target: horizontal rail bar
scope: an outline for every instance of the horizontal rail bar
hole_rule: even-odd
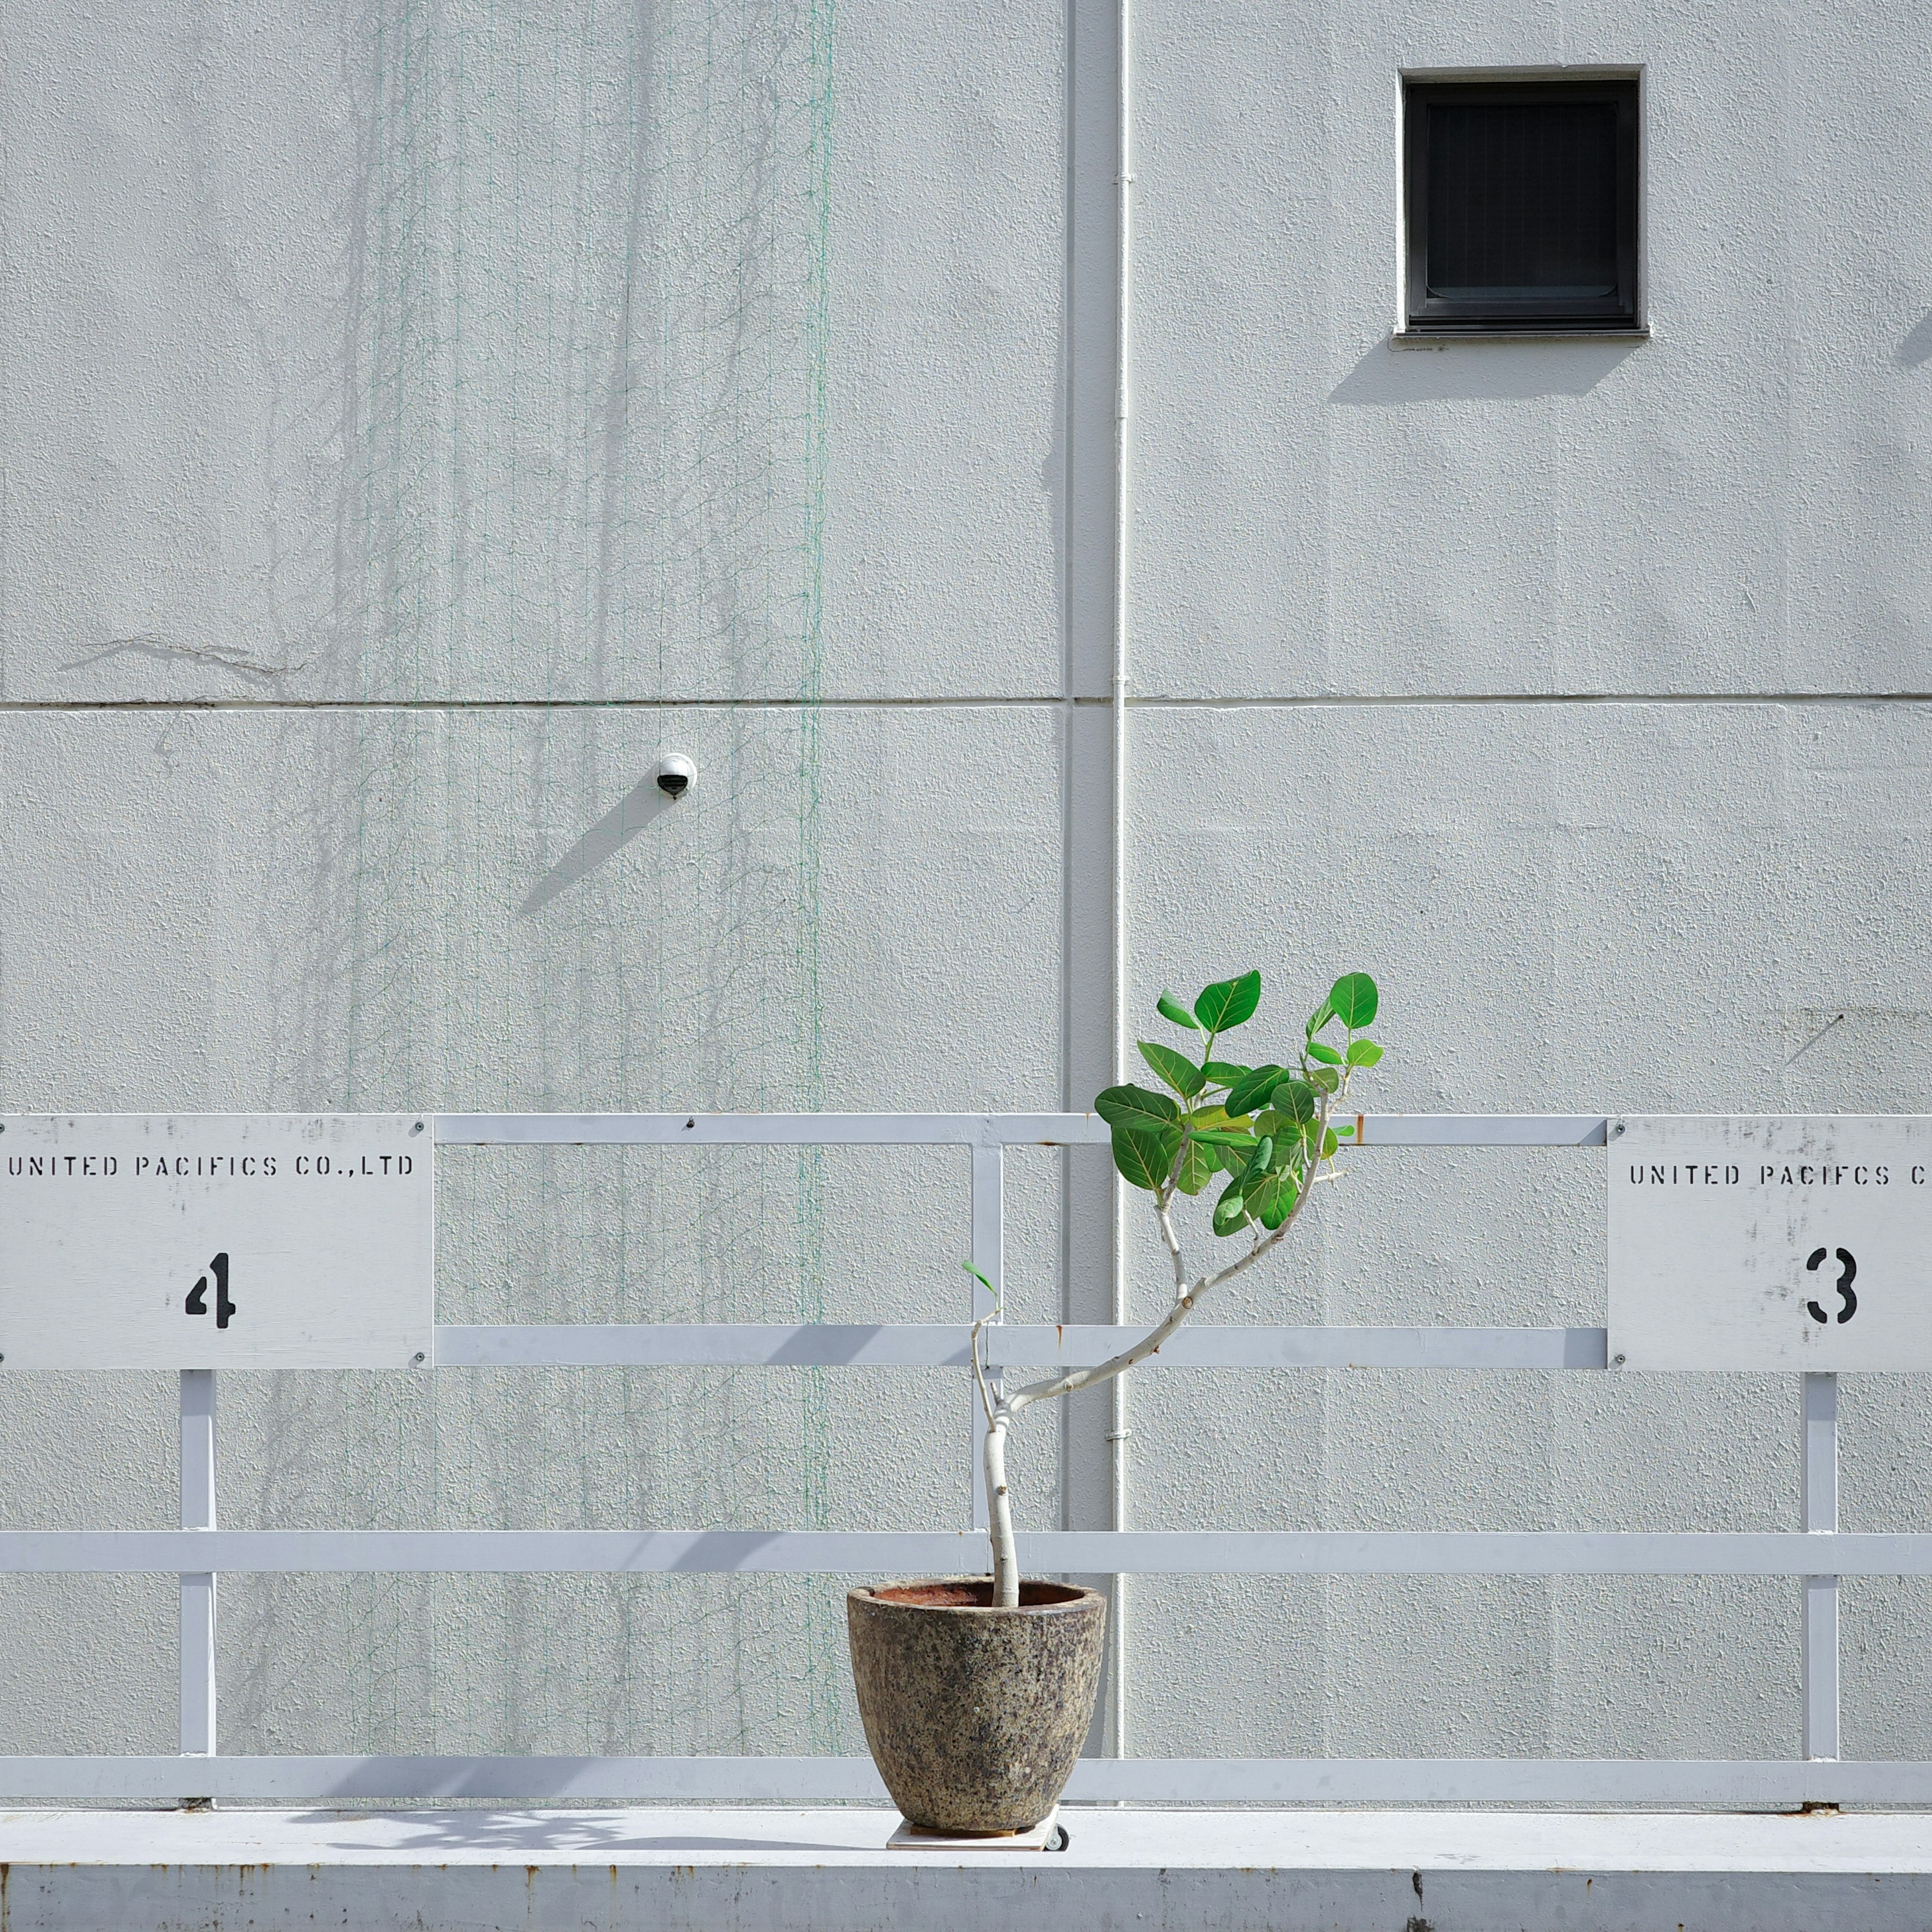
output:
[[[866,1366],[968,1366],[968,1328],[964,1324],[637,1324],[439,1325],[434,1333],[436,1366],[805,1365]]]
[[[432,1116],[433,1133],[438,1144],[956,1145],[973,1146],[1105,1144],[1111,1138],[1108,1124],[1093,1114],[451,1114]],[[1372,1147],[1604,1145],[1607,1119],[1603,1115],[1370,1114],[1354,1116],[1360,1144]]]
[[[1082,1760],[1068,1796],[1092,1802],[1455,1802],[1802,1804],[1810,1802],[1902,1804],[1932,1801],[1932,1763],[1920,1762],[1460,1760],[1142,1760],[1105,1758]]]
[[[22,1796],[74,1801],[119,1798],[173,1801],[188,1796],[262,1802],[356,1798],[469,1798],[532,1802],[584,1798],[639,1801],[889,1802],[884,1784],[869,1758],[723,1756],[0,1756],[0,1798]]]
[[[0,1798],[174,1801],[187,1796],[260,1802],[458,1798],[526,1802],[587,1798],[630,1802],[889,1802],[868,1758],[724,1756],[676,1757],[238,1756],[0,1756]],[[1704,1803],[1903,1804],[1932,1802],[1932,1763],[1918,1761],[1083,1759],[1066,1793],[1071,1802]]]
[[[433,1133],[438,1144],[939,1145],[1079,1144],[1107,1143],[1111,1130],[1092,1114],[442,1114],[433,1117]]]
[[[587,1324],[438,1326],[434,1359],[438,1366],[806,1365],[839,1366],[965,1366],[970,1364],[966,1324]],[[1205,1368],[1354,1367],[1559,1370],[1605,1368],[1607,1334],[1603,1328],[1255,1328],[1200,1324],[1183,1329],[1153,1359],[1157,1365]],[[1083,1366],[1100,1363],[1144,1336],[1147,1326],[999,1324],[985,1331],[989,1359],[997,1366]]]
[[[987,1547],[984,1532],[349,1531],[0,1532],[0,1573],[411,1572],[514,1574],[735,1573],[854,1574],[984,1572]],[[1034,1572],[1166,1574],[1705,1575],[1932,1575],[1932,1534],[1851,1533],[1303,1532],[1059,1532],[1020,1534],[1020,1562]]]
[[[1520,1146],[1606,1145],[1608,1120],[1605,1116],[1441,1114],[1355,1116],[1359,1125],[1358,1144],[1364,1147]]]

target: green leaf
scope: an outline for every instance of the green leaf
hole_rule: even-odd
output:
[[[1300,1193],[1299,1177],[1293,1171],[1285,1170],[1269,1174],[1252,1187],[1244,1198],[1245,1210],[1270,1232],[1279,1228],[1292,1212]]]
[[[1196,1003],[1195,1012],[1200,1023],[1211,1034],[1228,1030],[1251,1018],[1258,1008],[1262,978],[1258,968],[1230,981],[1214,983],[1204,988]]]
[[[997,1293],[988,1277],[970,1261],[962,1262],[962,1268],[979,1282],[991,1294],[995,1294],[997,1299]]]
[[[1202,1071],[1209,1083],[1231,1088],[1250,1071],[1246,1066],[1237,1064],[1210,1060],[1203,1063]]]
[[[1325,1160],[1334,1156],[1338,1145],[1338,1135],[1333,1128],[1326,1130],[1324,1135],[1321,1157]]]
[[[1138,1042],[1140,1052],[1160,1076],[1184,1096],[1190,1097],[1200,1092],[1206,1081],[1201,1069],[1178,1052],[1159,1043],[1144,1041]]]
[[[1156,1001],[1157,1010],[1162,1016],[1177,1024],[1195,1032],[1199,1031],[1199,1024],[1191,1012],[1174,996],[1164,991]]]
[[[1226,1098],[1229,1113],[1238,1114],[1249,1112],[1256,1105],[1264,1102],[1286,1070],[1269,1064],[1254,1068],[1235,1084]]]
[[[1167,1095],[1130,1084],[1105,1089],[1095,1099],[1094,1111],[1114,1128],[1129,1126],[1155,1127],[1178,1120],[1180,1112],[1176,1102]]]
[[[1342,1054],[1320,1040],[1310,1040],[1304,1050],[1310,1058],[1329,1065],[1340,1065],[1342,1064]]]
[[[1240,1184],[1238,1180],[1225,1190],[1216,1204],[1212,1216],[1212,1228],[1216,1235],[1226,1236],[1237,1232],[1244,1224],[1244,1212]]]
[[[1281,1082],[1274,1090],[1271,1104],[1276,1112],[1297,1123],[1306,1123],[1313,1119],[1319,1109],[1315,1088],[1310,1082],[1292,1078]]]
[[[1190,1196],[1199,1194],[1218,1169],[1220,1163],[1214,1150],[1191,1138],[1180,1162],[1175,1182],[1180,1192]]]
[[[1334,1016],[1334,1010],[1330,1001],[1325,1000],[1307,1021],[1305,1030],[1306,1034],[1311,1038],[1324,1027]]]
[[[1352,1032],[1373,1022],[1378,1008],[1378,993],[1375,981],[1366,973],[1354,972],[1336,980],[1330,990],[1327,1004]]]
[[[1166,1184],[1180,1145],[1181,1130],[1177,1124],[1161,1128],[1116,1126],[1112,1132],[1112,1150],[1118,1169],[1131,1185],[1151,1192],[1156,1191]]]
[[[1348,1048],[1346,1063],[1352,1067],[1373,1067],[1383,1058],[1383,1048],[1372,1040],[1364,1038],[1353,1041]]]
[[[1275,1144],[1271,1138],[1264,1136],[1258,1139],[1240,1178],[1244,1186],[1267,1173],[1274,1153]]]
[[[1310,1070],[1309,1078],[1310,1084],[1323,1093],[1332,1095],[1339,1090],[1342,1077],[1340,1072],[1334,1067],[1318,1066]]]
[[[1289,1160],[1300,1159],[1300,1149],[1317,1134],[1318,1122],[1313,1118],[1302,1120],[1289,1114],[1270,1109],[1256,1116],[1257,1130],[1270,1132],[1276,1144],[1274,1166],[1279,1168]]]
[[[1344,1125],[1335,1130],[1341,1139],[1346,1140],[1352,1138],[1355,1133],[1355,1128],[1352,1125]]]
[[[1256,1136],[1247,1130],[1247,1122],[1232,1120],[1224,1107],[1212,1104],[1194,1110],[1186,1117],[1195,1144],[1199,1148],[1210,1170],[1237,1173],[1245,1166],[1247,1156],[1256,1144]]]

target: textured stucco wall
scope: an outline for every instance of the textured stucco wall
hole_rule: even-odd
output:
[[[728,0],[668,4],[38,7],[6,0],[0,87],[0,1104],[11,1108],[1054,1107],[1090,1100],[1107,1052],[1113,10]],[[1921,1109],[1932,1055],[1925,964],[1932,212],[1916,190],[1928,27],[1909,9],[1409,8],[1382,16],[1176,1],[1137,8],[1130,1004],[1258,961],[1286,1010],[1345,964],[1384,981],[1390,1058],[1373,1101],[1396,1109]],[[1133,1586],[1130,1748],[1138,1752],[1761,1755],[1798,1748],[1795,1583],[1238,1579]],[[222,1516],[242,1525],[950,1526],[965,1511],[964,1392],[946,1375],[632,1371],[227,1378]],[[814,1580],[280,1580],[224,1586],[225,1749],[852,1750],[836,1586]],[[1134,1387],[1131,1520],[1143,1526],[1795,1527],[1797,1390],[1779,1378],[1159,1372]],[[958,1310],[964,1163],[940,1155],[450,1154],[441,1169],[444,1319],[916,1319]],[[1393,349],[1400,71],[1596,62],[1644,67],[1649,342]],[[1242,1284],[1222,1319],[1586,1323],[1602,1310],[1598,1156],[1473,1154],[1366,1158],[1288,1264]],[[2,1750],[171,1748],[174,1598],[166,1582],[50,1579],[0,1585]],[[50,1377],[0,1385],[0,1519],[20,1527],[166,1524],[176,1508],[168,1379]],[[1100,1319],[1107,1268],[1098,1162],[1016,1160],[1008,1239],[1018,1312]],[[1845,1592],[1846,1754],[1917,1755],[1932,1694],[1923,1586],[1862,1583]],[[1847,1526],[1921,1527],[1932,1448],[1916,1383],[1846,1383]],[[1103,1523],[1102,1398],[1022,1430],[1016,1474],[1030,1521]],[[698,788],[585,867],[570,855],[669,748],[697,759]]]

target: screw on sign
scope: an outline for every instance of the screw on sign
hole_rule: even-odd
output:
[[[1841,1304],[1837,1313],[1836,1320],[1840,1324],[1850,1322],[1858,1309],[1858,1299],[1851,1286],[1857,1274],[1857,1262],[1851,1252],[1841,1246],[1834,1251],[1841,1267],[1836,1285]],[[1807,1311],[1816,1322],[1826,1324],[1832,1318],[1815,1298],[1806,1303]],[[1826,1262],[1829,1251],[1822,1246],[1811,1254],[1806,1264],[1807,1271],[1816,1273]]]
[[[217,1328],[226,1329],[237,1306],[229,1296],[229,1254],[224,1251],[217,1253],[209,1265],[216,1286],[215,1316]],[[206,1273],[199,1278],[187,1296],[184,1306],[184,1312],[191,1316],[205,1316],[209,1312],[205,1299],[210,1276]]]

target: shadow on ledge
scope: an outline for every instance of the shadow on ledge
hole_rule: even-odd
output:
[[[1643,344],[1639,340],[1581,338],[1574,341],[1538,340],[1445,340],[1441,346],[1396,346],[1386,339],[1374,345],[1328,397],[1330,403],[1360,406],[1394,406],[1410,403],[1442,400],[1512,401],[1586,394]]]
[[[637,1816],[620,1810],[569,1813],[484,1812],[466,1810],[388,1813],[383,1816],[398,1828],[388,1833],[354,1829],[370,1822],[368,1817],[341,1820],[344,1832],[332,1847],[336,1850],[473,1853],[482,1848],[507,1854],[548,1853],[592,1858],[614,1852],[746,1852],[822,1853],[853,1849],[838,1838],[806,1841],[771,1837],[638,1833]],[[313,1822],[334,1823],[332,1814],[309,1814]]]

